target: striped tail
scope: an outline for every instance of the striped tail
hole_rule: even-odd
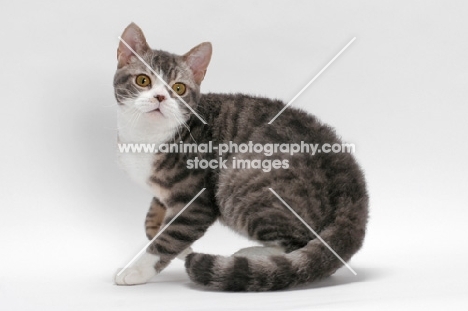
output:
[[[256,256],[245,256],[237,255],[228,257],[197,253],[192,253],[186,257],[185,267],[192,281],[214,289],[228,291],[259,291],[278,290],[328,277],[344,264],[318,239],[314,239],[302,248],[286,254],[260,257]],[[355,252],[361,247],[365,231],[365,226],[352,225],[347,221],[347,225],[340,226],[336,223],[322,231],[320,235],[325,242],[341,256],[343,260],[348,261]]]

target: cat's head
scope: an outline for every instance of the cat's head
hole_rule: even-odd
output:
[[[200,85],[205,75],[212,53],[211,43],[205,42],[195,47],[183,55],[177,55],[159,50],[154,50],[150,48],[141,29],[136,24],[132,23],[123,31],[117,52],[118,67],[114,77],[114,92],[121,113],[136,119],[138,117],[141,121],[153,123],[168,128],[175,128],[187,121],[196,109],[200,94]]]

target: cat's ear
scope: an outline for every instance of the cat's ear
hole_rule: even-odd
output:
[[[187,53],[183,56],[185,61],[189,66],[193,73],[194,78],[196,83],[199,84],[201,83],[204,77],[211,58],[212,52],[212,46],[210,42],[205,42],[193,48]]]
[[[127,43],[138,55],[144,54],[149,48],[144,35],[142,31],[134,22],[128,25],[121,36],[121,39]],[[120,40],[117,52],[118,68],[129,64],[131,59],[134,53]]]

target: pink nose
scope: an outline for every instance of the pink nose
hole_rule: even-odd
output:
[[[156,95],[155,98],[159,101],[157,102],[161,102],[165,100],[165,96],[163,95]]]

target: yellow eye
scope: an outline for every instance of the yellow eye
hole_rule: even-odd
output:
[[[186,90],[186,86],[182,83],[175,83],[172,87],[173,90],[180,96],[182,96],[184,94]]]
[[[151,80],[150,79],[147,75],[141,74],[136,77],[136,84],[142,87],[145,87],[151,84]]]

